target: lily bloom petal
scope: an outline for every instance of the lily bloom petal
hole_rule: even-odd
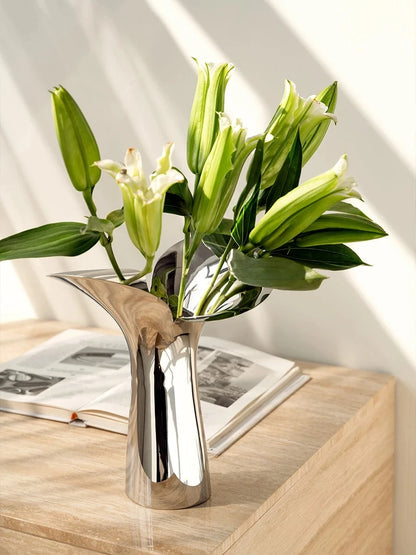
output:
[[[120,164],[111,160],[96,161],[96,165],[111,175],[117,182],[122,193],[126,226],[131,240],[148,261],[153,259],[160,242],[164,201],[167,190],[175,183],[183,181],[184,177],[178,170],[172,168],[171,159],[171,154],[173,150],[173,143],[168,143],[163,150],[162,156],[158,159],[157,168],[150,176],[148,181],[143,171],[141,156],[138,150],[130,147],[125,154],[124,164]]]
[[[105,171],[114,178],[116,177],[116,176],[120,171],[123,167],[123,164],[120,163],[109,159],[103,159],[105,160],[101,160],[94,162],[94,165],[101,169]]]
[[[328,106],[320,101],[320,97],[327,98],[326,89],[319,95],[303,98],[297,93],[295,83],[286,79],[284,94],[281,102],[266,130],[266,134],[271,134],[273,139],[265,143],[262,170],[262,180],[261,187],[266,188],[272,185],[288,154],[295,138],[297,131],[299,130],[302,147],[302,165],[306,163],[318,147],[326,132],[330,121],[336,121],[334,114],[328,112]],[[331,106],[335,109],[336,94],[331,95]],[[337,91],[335,83],[332,87]]]

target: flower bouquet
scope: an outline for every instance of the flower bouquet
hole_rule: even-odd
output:
[[[24,231],[0,241],[0,260],[34,257],[81,255],[100,242],[107,252],[113,270],[56,275],[90,295],[115,318],[125,335],[130,350],[132,369],[132,401],[129,425],[127,464],[127,494],[135,501],[150,507],[177,508],[199,503],[209,498],[209,481],[195,374],[197,344],[203,321],[237,316],[264,301],[273,289],[316,290],[325,278],[318,270],[340,271],[366,263],[346,244],[386,236],[385,231],[348,200],[361,198],[353,178],[347,176],[347,157],[343,154],[331,169],[301,183],[301,171],[321,143],[334,117],[338,83],[333,83],[317,95],[302,99],[291,81],[286,81],[283,97],[266,130],[249,138],[240,120],[232,122],[224,111],[225,91],[233,66],[227,63],[213,64],[197,62],[198,78],[190,118],[187,143],[188,172],[182,172],[172,164],[173,143],[166,144],[154,170],[146,179],[138,149],[128,148],[123,163],[101,157],[94,135],[76,102],[61,85],[51,91],[53,113],[58,140],[65,165],[74,188],[83,195],[90,214],[86,222],[57,222]],[[113,252],[113,239],[122,224],[144,260],[141,271],[121,270]],[[104,216],[99,214],[92,195],[103,171],[112,176],[121,190],[122,206]],[[156,260],[164,212],[179,216],[184,238]],[[193,175],[192,190],[187,181]]]

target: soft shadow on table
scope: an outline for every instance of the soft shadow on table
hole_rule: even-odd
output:
[[[270,476],[267,479],[267,488],[263,477],[258,471],[237,470],[225,473],[211,472],[212,497],[206,502],[198,506],[199,509],[204,510],[216,507],[247,505],[248,502],[252,503],[253,507],[261,504],[267,500],[280,485],[277,480]],[[241,484],[249,482],[251,486],[250,495],[250,500],[247,499],[247,495],[240,490],[247,491],[246,488],[241,488]]]

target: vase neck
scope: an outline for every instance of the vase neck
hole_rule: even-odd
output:
[[[175,337],[184,333],[196,334],[198,339],[203,326],[203,321],[198,320],[174,321],[170,310],[166,303],[143,289],[143,283],[125,285],[113,280],[114,275],[102,271],[81,273],[77,272],[69,274],[54,274],[53,276],[74,286],[94,300],[111,315],[123,332],[131,352],[137,352],[140,347],[147,347],[150,351],[155,348],[164,349],[174,341]]]

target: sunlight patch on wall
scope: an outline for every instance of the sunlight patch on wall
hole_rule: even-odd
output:
[[[352,244],[353,249],[357,251],[361,258],[374,267],[374,271],[368,267],[359,267],[350,272],[346,272],[346,276],[369,309],[375,314],[379,323],[393,340],[402,353],[411,364],[416,364],[416,320],[413,308],[416,304],[416,265],[414,254],[394,235],[374,241]],[[388,231],[388,223],[367,203],[368,208],[366,212]]]
[[[177,0],[147,0],[149,7],[159,18],[170,34],[172,39],[196,73],[196,65],[191,58],[195,57],[206,62],[233,62],[233,60],[228,60],[226,55],[217,45],[198,22],[193,18]],[[233,118],[240,117],[248,131],[249,135],[254,135],[262,131],[267,125],[270,115],[261,98],[248,81],[244,79],[236,68],[231,76],[227,89],[226,112]],[[227,109],[230,105],[234,106],[232,112]],[[178,33],[178,29],[185,31]]]
[[[3,323],[13,321],[36,318],[37,316],[35,311],[15,270],[11,261],[2,261],[0,269],[0,322]]]
[[[0,55],[0,68],[4,105],[9,102],[10,109],[3,109],[1,115],[1,128],[5,141],[3,148],[4,159],[9,160],[1,166],[1,181],[8,185],[3,187],[0,194],[3,201],[3,208],[10,222],[13,222],[13,230],[8,230],[9,234],[29,227],[44,224],[48,219],[49,212],[52,211],[56,220],[65,217],[71,209],[76,210],[78,206],[77,200],[70,187],[63,188],[58,203],[54,192],[63,180],[63,164],[59,159],[58,146],[54,152],[48,145],[48,132],[54,128],[49,110],[49,95],[45,86],[45,105],[48,109],[28,106],[25,98],[5,60]],[[43,117],[44,113],[48,117],[47,124]],[[13,183],[13,195],[9,192]],[[49,123],[49,130],[45,131]]]
[[[115,158],[122,159],[127,148],[133,146],[139,148],[144,158],[153,163],[155,158],[159,154],[163,144],[180,134],[180,129],[175,120],[175,116],[166,100],[166,91],[161,89],[154,77],[154,73],[148,69],[137,50],[129,45],[128,36],[124,41],[120,41],[119,36],[120,30],[115,21],[101,12],[100,18],[92,22],[94,29],[90,29],[90,24],[87,20],[81,21],[86,37],[94,37],[91,41],[91,50],[96,52],[96,56],[108,78],[107,83],[118,102],[118,109],[123,111],[134,131],[134,141],[138,136],[140,144],[126,144],[120,139],[120,152],[112,154]]]
[[[334,79],[338,79],[342,88],[356,104],[360,110],[409,168],[416,169],[415,146],[415,137],[412,124],[416,116],[415,102],[416,82],[414,68],[416,61],[416,50],[414,29],[415,5],[411,0],[398,0],[393,4],[388,0],[367,0],[360,2],[322,0],[318,3],[295,0],[265,0]],[[328,13],[334,19],[335,25],[328,24]]]

